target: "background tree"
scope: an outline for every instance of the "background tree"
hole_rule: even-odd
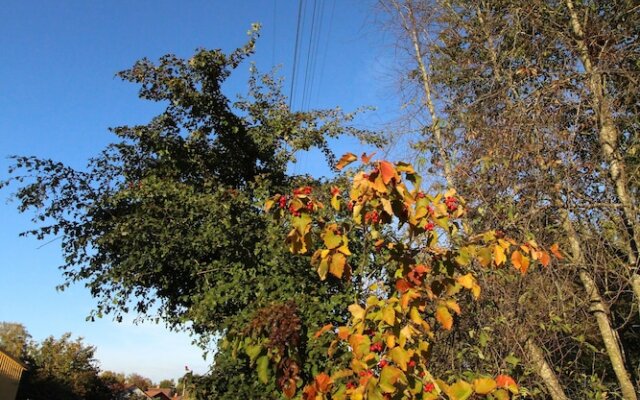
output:
[[[491,274],[480,276],[487,300],[475,315],[477,319],[461,323],[454,349],[442,362],[443,368],[460,361],[459,354],[482,354],[475,362],[499,364],[508,358],[507,352],[499,352],[489,359],[474,340],[486,328],[495,340],[510,344],[502,349],[529,349],[530,337],[544,352],[526,351],[521,354],[535,365],[542,357],[561,373],[559,378],[545,379],[547,392],[556,399],[598,397],[606,391],[620,391],[624,398],[636,399],[634,384],[628,372],[635,369],[637,354],[628,338],[636,338],[637,313],[632,294],[636,278],[637,196],[631,198],[637,170],[629,167],[637,137],[637,100],[638,8],[631,2],[599,2],[441,1],[426,2],[398,1],[391,4],[406,17],[397,23],[404,28],[404,40],[413,57],[408,84],[422,89],[428,81],[434,106],[414,111],[438,127],[454,172],[456,189],[475,202],[470,221],[475,229],[499,229],[516,238],[534,237],[544,242],[560,241],[568,256],[564,268],[541,275],[532,274],[516,280],[517,285],[504,285],[509,275]],[[436,167],[441,162],[433,126],[427,125],[425,138],[418,143],[427,162]],[[510,327],[500,327],[499,321],[509,321]],[[517,379],[526,382],[526,373]]]
[[[21,360],[23,359],[26,353],[31,337],[24,325],[18,323],[4,322],[0,322],[0,348],[16,359]]]
[[[155,386],[152,380],[148,378],[137,373],[132,373],[127,375],[125,381],[127,385],[134,385],[144,391],[146,391],[150,388]]]
[[[113,397],[98,375],[99,370],[95,356],[95,347],[84,344],[81,338],[72,341],[70,333],[66,333],[59,338],[49,337],[39,343],[29,347],[25,360],[28,368],[21,381],[17,398],[34,400],[41,399],[61,400],[86,399],[109,399]]]

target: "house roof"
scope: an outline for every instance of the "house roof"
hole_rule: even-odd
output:
[[[173,389],[167,388],[150,388],[144,393],[148,396],[155,399],[170,400],[172,399],[171,393]]]
[[[9,360],[17,365],[24,370],[28,369],[26,365],[19,360],[15,358],[9,354],[0,347],[0,358],[4,358]]]

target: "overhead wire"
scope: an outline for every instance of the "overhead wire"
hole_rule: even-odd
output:
[[[292,109],[296,76],[297,69],[299,48],[301,27],[303,20],[302,16],[303,14],[303,0],[299,0],[298,7],[297,26],[296,31],[296,35],[294,47],[294,57],[292,69],[292,75],[290,91],[289,100],[289,109]]]
[[[327,29],[327,34],[321,63],[321,66],[319,76],[319,87],[322,87],[323,83],[324,75],[326,64],[326,62],[330,40],[331,32],[334,16],[336,4],[336,0],[333,0],[332,5],[329,21]]]
[[[316,22],[317,0],[313,0],[313,10],[311,20],[311,26],[309,35],[309,39],[307,47],[307,53],[303,84],[302,95],[301,110],[305,110],[305,103],[307,99],[308,88],[310,80],[310,76],[313,72],[312,71],[310,75],[310,67],[311,61],[314,55],[313,52],[313,42],[315,30]]]
[[[319,8],[319,15],[318,19],[319,21],[317,31],[314,42],[312,51],[313,55],[311,66],[311,73],[309,89],[307,97],[307,101],[305,106],[307,110],[312,102],[312,97],[315,85],[317,72],[317,64],[319,57],[319,51],[320,44],[322,37],[323,28],[324,24],[324,19],[325,1],[321,0]]]

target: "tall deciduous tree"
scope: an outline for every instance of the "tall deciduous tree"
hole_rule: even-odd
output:
[[[419,34],[409,36],[407,42],[423,44],[417,55],[416,86],[425,86],[420,62],[428,65],[431,95],[438,107],[441,137],[445,137],[457,189],[469,198],[477,199],[474,226],[499,228],[517,237],[532,235],[545,241],[556,237],[569,257],[562,271],[535,282],[522,280],[510,316],[526,329],[516,336],[523,338],[529,333],[547,352],[529,351],[531,360],[551,359],[555,370],[561,371],[560,378],[548,383],[548,392],[555,398],[574,398],[597,395],[603,383],[627,399],[636,399],[633,379],[629,373],[639,356],[633,343],[637,340],[637,289],[637,169],[634,163],[638,139],[637,97],[640,10],[634,2],[552,1],[488,1],[472,2],[445,0],[429,2],[392,2],[414,10],[408,26]],[[504,341],[510,333],[490,328]],[[508,296],[498,291],[494,300],[503,303]],[[478,315],[486,320],[487,307]],[[434,142],[430,136],[424,142],[432,146]],[[586,310],[594,317],[584,319]],[[594,345],[605,350],[594,352]],[[423,113],[434,114],[430,107]]]

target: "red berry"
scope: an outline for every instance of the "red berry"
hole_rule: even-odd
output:
[[[314,207],[314,205],[312,201],[308,201],[306,205],[307,210],[312,211],[313,211]]]
[[[412,361],[409,361],[408,366],[411,367],[415,367],[416,363],[414,360],[410,360]]]
[[[430,221],[431,222],[426,223],[424,228],[426,229],[424,230],[431,231],[435,228],[435,224],[434,223]]]
[[[353,382],[349,382],[346,384],[346,388],[349,389],[353,389],[357,387],[357,385]]]
[[[420,191],[420,192],[417,193],[417,197],[420,199],[424,198],[425,196],[425,194],[424,193]]]
[[[388,361],[383,359],[384,360],[380,360],[378,364],[378,367],[383,368],[388,365]]]
[[[435,390],[435,385],[433,383],[429,382],[424,384],[424,391],[427,392],[433,392],[431,391]]]

